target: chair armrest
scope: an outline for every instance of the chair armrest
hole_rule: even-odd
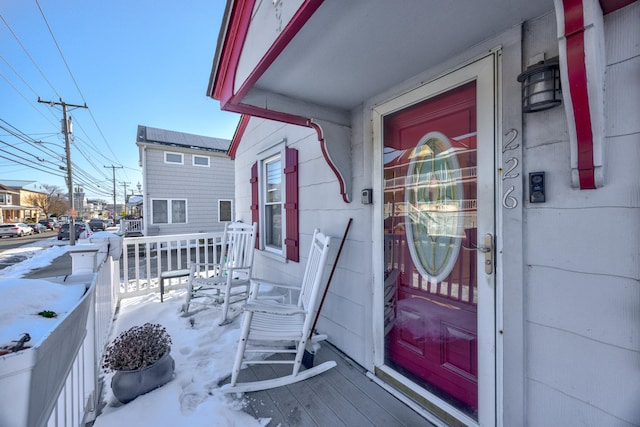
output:
[[[303,314],[307,312],[305,310],[295,305],[254,301],[250,301],[244,305],[244,310],[256,313],[264,313],[280,315],[288,315]]]
[[[296,286],[283,284],[282,283],[274,282],[257,278],[252,278],[251,283],[249,297],[249,301],[261,300],[278,299],[282,299],[283,295],[288,295],[289,300],[291,297],[291,291],[300,291],[300,288]],[[272,287],[274,289],[281,289],[280,293],[276,295],[271,295],[268,293],[264,293],[260,294],[260,285],[264,285]]]
[[[252,278],[251,281],[252,285],[256,285],[258,287],[263,284],[268,285],[274,287],[287,289],[294,290],[300,290],[300,286],[281,284],[283,283],[273,282],[257,278]]]

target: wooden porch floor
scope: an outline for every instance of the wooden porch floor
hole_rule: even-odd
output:
[[[434,425],[368,378],[363,368],[348,358],[333,346],[325,342],[315,356],[314,365],[329,360],[337,361],[337,366],[321,374],[307,380],[283,387],[245,394],[247,405],[244,411],[257,418],[272,418],[269,427],[309,427],[313,426],[326,427],[346,426],[351,427],[378,426],[390,427],[401,426],[430,427]],[[241,371],[239,381],[253,381],[281,376],[290,372],[290,366],[276,365],[253,365]]]

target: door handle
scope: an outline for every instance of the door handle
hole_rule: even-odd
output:
[[[478,251],[484,253],[485,263],[484,261],[485,269],[485,273],[489,275],[493,273],[493,238],[492,234],[488,233],[484,236],[484,247],[479,247],[475,245],[472,248],[463,246],[461,247],[465,250],[472,251]]]

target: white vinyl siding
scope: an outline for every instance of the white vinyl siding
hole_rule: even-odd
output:
[[[234,162],[225,155],[216,153],[208,154],[210,167],[197,167],[192,165],[192,155],[203,156],[204,152],[183,152],[185,165],[167,164],[165,160],[166,147],[158,148],[148,145],[144,155],[146,176],[144,187],[146,197],[144,211],[145,225],[155,225],[154,231],[161,235],[172,234],[223,231],[224,223],[217,221],[218,209],[218,200],[234,200],[235,192]],[[151,200],[169,200],[172,199],[186,200],[187,210],[187,223],[155,223],[153,219],[153,208]]]

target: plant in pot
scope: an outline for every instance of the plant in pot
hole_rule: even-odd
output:
[[[106,349],[103,366],[106,372],[115,371],[111,384],[114,396],[122,403],[128,403],[137,397],[165,384],[172,379],[175,367],[175,363],[170,354],[171,344],[171,338],[164,327],[158,324],[145,323],[141,326],[135,326],[121,333]]]

